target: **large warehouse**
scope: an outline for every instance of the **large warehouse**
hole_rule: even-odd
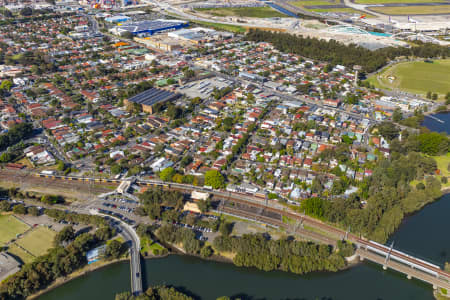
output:
[[[189,26],[189,21],[173,20],[165,20],[159,19],[157,20],[153,20],[149,21],[149,20],[139,22],[135,22],[114,27],[115,28],[110,29],[110,32],[119,35],[125,32],[129,32],[136,36],[147,36],[162,32],[180,29]]]
[[[161,89],[155,88],[151,88],[147,90],[124,101],[127,106],[131,102],[136,103],[141,105],[144,112],[153,113],[153,109],[152,106],[157,103],[174,100],[180,97],[181,94],[171,92]]]

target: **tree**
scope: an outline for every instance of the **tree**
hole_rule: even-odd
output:
[[[32,207],[28,207],[27,211],[30,215],[34,216],[38,216],[39,214],[39,209],[36,207],[34,206],[30,206]]]
[[[206,258],[210,257],[213,253],[213,248],[212,250],[211,246],[207,245],[208,246],[204,246],[201,250],[200,254],[201,256]]]
[[[378,125],[378,129],[381,136],[382,136],[389,141],[393,140],[395,138],[399,135],[400,129],[391,122],[387,122],[385,121]]]
[[[24,7],[24,8],[20,10],[20,14],[23,16],[31,16],[33,13],[33,11],[31,7]]]
[[[113,237],[115,234],[115,230],[114,230],[109,226],[103,226],[99,228],[98,228],[95,233],[94,235],[98,240],[102,241],[106,241]]]
[[[107,246],[105,252],[105,257],[109,259],[116,259],[120,257],[121,256],[124,249],[123,244],[116,240],[114,240],[107,244]]]
[[[233,223],[227,222],[221,222],[220,226],[219,227],[219,232],[224,236],[229,236],[231,234],[233,227]]]
[[[166,181],[171,181],[174,175],[175,175],[175,171],[174,168],[170,167],[168,167],[166,168],[160,172],[159,176],[161,180]]]
[[[1,211],[5,212],[10,211],[11,207],[10,203],[8,201],[4,200],[2,201],[0,201],[0,211]]]
[[[219,171],[215,170],[210,170],[205,173],[205,186],[210,186],[215,189],[224,188],[225,186],[225,180],[223,176]]]
[[[129,40],[133,39],[134,36],[133,35],[131,32],[125,31],[126,32],[122,32],[121,35],[123,37],[127,39],[131,39]]]
[[[57,164],[57,170],[60,171],[64,171],[66,167],[63,161],[58,161]]]
[[[392,117],[394,122],[398,122],[402,120],[403,119],[403,115],[400,109],[399,110],[398,108],[394,110]]]
[[[113,164],[111,167],[111,173],[114,174],[118,174],[122,172],[122,167],[118,164]]]
[[[9,80],[3,80],[0,85],[0,89],[3,90],[10,91],[12,87],[13,83]]]
[[[22,204],[18,204],[13,207],[13,212],[16,214],[26,214],[27,211],[24,205]]]
[[[425,187],[424,183],[420,182],[416,184],[416,189],[419,190],[424,190],[425,188]]]
[[[437,100],[438,98],[438,94],[437,93],[433,93],[432,96],[432,100]]]
[[[66,226],[59,232],[58,232],[54,239],[54,242],[55,246],[62,245],[67,243],[71,241],[75,238],[75,231],[72,226]]]

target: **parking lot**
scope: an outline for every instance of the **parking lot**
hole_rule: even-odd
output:
[[[211,78],[200,80],[201,81],[190,82],[185,85],[178,88],[177,92],[185,94],[190,97],[193,98],[199,97],[203,99],[210,97],[211,94],[215,88],[220,90],[221,89],[231,85],[232,82],[220,77]]]

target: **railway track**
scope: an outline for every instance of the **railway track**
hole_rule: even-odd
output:
[[[215,190],[183,184],[162,182],[157,180],[142,180],[136,182],[137,184],[154,187],[161,187],[166,189],[184,191],[182,192],[199,191],[206,192],[211,194],[218,198],[259,208],[276,213],[294,220],[303,224],[307,224],[324,232],[341,238],[346,239],[355,244],[360,248],[368,249],[372,248],[387,255],[388,253],[385,246],[357,236],[308,216],[283,209],[277,207],[272,203],[264,199],[240,193],[233,193],[220,190]],[[413,265],[417,265],[436,273],[440,278],[444,278],[450,282],[450,273],[421,260],[396,250],[392,249],[389,255],[397,257]],[[123,180],[117,179],[85,178],[79,177],[70,177],[53,175],[39,174],[34,174],[34,176],[54,179],[83,181],[86,182],[103,182],[113,184],[120,184]],[[266,221],[276,222],[272,219],[268,220],[263,217],[259,216],[257,218],[262,218]],[[249,212],[241,212],[241,214],[245,214]]]

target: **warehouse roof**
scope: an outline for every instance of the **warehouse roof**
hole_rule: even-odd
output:
[[[180,94],[171,92],[161,89],[156,88],[152,88],[150,89],[145,91],[141,93],[130,98],[129,101],[140,104],[150,106],[155,104],[159,102],[167,101],[175,99],[181,96]]]
[[[184,26],[188,24],[189,23],[185,21],[175,20],[148,20],[144,21],[127,24],[125,24],[119,27],[121,31],[122,30],[132,32],[155,31],[162,30],[176,26]]]

